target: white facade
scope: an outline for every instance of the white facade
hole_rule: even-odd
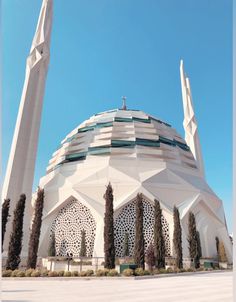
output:
[[[188,211],[192,210],[196,217],[197,227],[200,233],[203,257],[215,257],[217,253],[215,241],[216,236],[223,241],[230,261],[232,256],[231,245],[226,227],[223,206],[221,201],[210,188],[204,179],[191,150],[177,132],[169,125],[141,111],[133,110],[111,110],[93,116],[74,129],[61,143],[49,163],[46,176],[42,177],[39,185],[45,189],[45,204],[39,251],[39,256],[47,256],[50,232],[55,232],[57,253],[63,255],[71,252],[75,255],[79,255],[81,230],[85,229],[88,254],[103,257],[104,201],[103,197],[107,184],[111,182],[114,192],[115,243],[117,256],[122,254],[122,244],[125,232],[129,233],[130,252],[132,252],[134,237],[134,200],[138,192],[142,193],[144,198],[144,228],[146,245],[152,241],[153,233],[153,202],[155,198],[159,200],[163,211],[163,223],[167,252],[172,255],[173,223],[173,205],[177,206],[180,212],[183,235],[183,249],[184,257],[188,257],[187,230]]]
[[[30,224],[30,218],[32,214],[31,200],[32,194],[32,187],[34,176],[35,162],[37,150],[43,100],[45,84],[49,61],[49,53],[52,19],[52,0],[43,0],[37,27],[30,52],[26,63],[25,80],[14,133],[5,177],[2,192],[2,201],[6,198],[10,198],[10,217],[7,225],[12,225],[13,216],[13,212],[21,193],[26,194],[26,201],[24,223],[23,229],[24,233],[22,251],[23,256],[27,255]],[[4,253],[6,253],[8,248],[11,230],[11,228],[7,228],[4,240]]]

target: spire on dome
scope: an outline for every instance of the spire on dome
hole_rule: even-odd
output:
[[[126,96],[122,96],[122,100],[123,102],[122,106],[122,110],[127,110],[126,101],[127,97]]]

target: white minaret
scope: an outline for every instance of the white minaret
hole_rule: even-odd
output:
[[[203,177],[204,177],[204,167],[199,137],[198,132],[197,124],[194,112],[190,84],[189,78],[185,75],[184,70],[183,60],[181,60],[180,65],[180,71],[181,83],[183,103],[184,113],[184,119],[183,124],[185,132],[185,139],[187,144],[190,148],[197,163],[200,172]]]
[[[30,52],[26,64],[25,79],[13,138],[5,177],[2,192],[2,199],[7,198],[11,198],[10,207],[10,218],[7,224],[7,228],[4,240],[4,254],[7,252],[11,230],[11,226],[13,217],[13,213],[17,201],[21,193],[26,193],[26,204],[23,231],[24,229],[22,252],[22,256],[26,256],[28,248],[29,230],[32,213],[31,199],[32,195],[32,189],[38,141],[45,84],[49,61],[51,28],[52,26],[52,18],[53,0],[43,0],[37,27]]]

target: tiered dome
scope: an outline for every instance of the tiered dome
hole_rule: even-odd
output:
[[[46,172],[49,173],[62,165],[72,162],[84,161],[94,156],[107,156],[114,157],[118,156],[134,158],[142,158],[175,163],[191,169],[197,169],[196,163],[190,150],[186,143],[171,125],[141,111],[135,110],[126,110],[116,109],[96,114],[85,121],[66,136],[50,161]]]

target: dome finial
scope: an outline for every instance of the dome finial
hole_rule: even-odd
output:
[[[122,110],[127,110],[126,103],[126,98],[127,100],[126,96],[122,96],[123,105],[122,106]]]

